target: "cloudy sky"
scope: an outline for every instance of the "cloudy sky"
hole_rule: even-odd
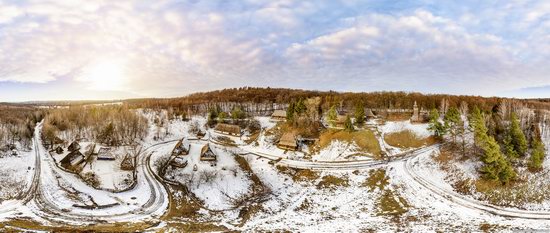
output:
[[[345,91],[417,91],[427,93],[440,93],[529,97],[550,97],[550,1],[495,1],[396,0],[390,1],[370,0],[284,1],[254,0],[232,1],[101,1],[97,0],[43,1],[0,0],[0,101],[52,100],[61,99],[100,99],[142,97],[169,97],[229,87],[262,86]]]

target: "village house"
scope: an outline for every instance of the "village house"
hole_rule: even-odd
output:
[[[175,157],[170,161],[170,165],[174,167],[181,168],[185,168],[187,166],[188,162],[186,158],[180,157]]]
[[[184,138],[177,143],[172,151],[171,155],[174,156],[184,155],[188,155],[189,154],[190,146],[189,140],[186,138]]]
[[[206,144],[206,146],[205,144],[201,150],[200,157],[201,162],[202,161],[216,161],[216,155],[212,150],[209,144]]]
[[[76,171],[80,165],[86,161],[85,157],[79,150],[76,150],[72,151],[68,154],[60,161],[60,165],[64,168],[70,170]]]
[[[286,111],[282,110],[275,110],[271,116],[271,120],[274,121],[286,121]]]
[[[367,121],[372,119],[376,118],[376,117],[371,109],[367,109],[365,112],[365,120],[367,120]]]
[[[121,168],[121,170],[130,171],[134,170],[135,168],[133,160],[133,157],[128,154],[126,154],[126,155],[122,161],[120,166]]]
[[[101,147],[103,148],[100,148],[97,155],[97,159],[100,160],[115,160],[116,158],[113,154],[112,152],[111,154],[110,148],[105,147]]]
[[[279,141],[280,142],[276,145],[281,149],[286,150],[296,151],[298,148],[298,146],[296,136],[294,133],[291,132],[283,134]]]
[[[214,130],[214,131],[218,133],[223,134],[234,136],[241,136],[241,130],[239,126],[237,125],[228,124],[222,123],[218,123],[220,124],[217,124]]]

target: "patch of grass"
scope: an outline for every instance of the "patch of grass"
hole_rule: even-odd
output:
[[[317,184],[317,188],[325,188],[344,187],[348,187],[349,185],[349,180],[347,177],[341,178],[336,176],[330,175],[329,175],[322,177],[322,180]]]
[[[402,197],[399,194],[395,193],[391,190],[388,189],[378,198],[377,203],[378,206],[377,213],[378,216],[392,216],[396,217],[400,216],[408,211],[409,205],[407,201]]]
[[[82,226],[71,226],[65,225],[61,226],[59,225],[45,226],[41,223],[35,221],[31,219],[14,219],[4,222],[0,226],[0,230],[7,232],[21,232],[36,231],[59,232],[143,232],[149,228],[155,225],[155,223],[145,222],[139,222],[131,223],[127,222],[113,223],[98,224],[94,225]]]
[[[305,169],[294,169],[295,171],[293,175],[292,176],[293,181],[297,182],[298,181],[313,181],[319,178],[319,173],[311,170]]]
[[[476,191],[483,194],[482,199],[490,203],[495,205],[515,207],[521,208],[524,204],[539,204],[546,200],[550,199],[550,184],[545,183],[541,184],[535,183],[531,183],[528,181],[523,181],[519,180],[506,185],[501,185],[501,183],[482,179],[478,179],[474,183]]]
[[[394,147],[403,148],[418,148],[424,146],[432,145],[436,143],[436,138],[432,136],[426,138],[422,138],[418,136],[413,132],[409,130],[399,131],[401,132],[390,133],[385,135],[384,140],[390,145]]]
[[[387,121],[403,121],[408,120],[411,118],[412,114],[412,112],[389,112],[385,115],[384,119]]]
[[[194,218],[198,217],[198,212],[202,207],[203,204],[199,202],[192,199],[189,195],[193,195],[187,191],[186,187],[170,185],[170,190],[172,193],[170,201],[169,210],[167,214],[163,218],[163,220],[169,220],[175,218]]]
[[[230,232],[228,231],[230,230],[223,226],[217,225],[212,223],[194,222],[179,222],[176,221],[172,222],[168,222],[163,228],[158,230],[159,233],[178,232]]]
[[[361,187],[368,187],[371,192],[375,190],[377,188],[380,190],[384,190],[389,183],[389,177],[386,176],[386,170],[384,169],[375,169],[369,171],[369,176],[364,182]]]
[[[378,141],[375,136],[373,132],[367,129],[350,132],[342,130],[329,129],[321,134],[319,138],[319,144],[321,149],[327,147],[332,141],[337,140],[350,143],[354,143],[358,146],[361,151],[365,152],[370,153],[377,157],[381,155],[381,149]]]

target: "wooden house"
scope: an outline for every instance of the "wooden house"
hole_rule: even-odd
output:
[[[217,156],[216,155],[212,150],[209,144],[206,144],[201,150],[200,156],[200,160],[203,161],[215,161],[217,160]]]
[[[66,169],[73,170],[75,170],[78,166],[86,161],[85,157],[79,150],[75,150],[66,155],[60,162],[60,165]]]
[[[131,171],[135,169],[133,157],[128,154],[127,154],[122,161],[120,166],[122,170],[129,171]]]
[[[170,162],[170,165],[174,167],[181,168],[185,168],[188,164],[188,162],[186,158],[179,156],[178,157],[174,157]]]
[[[286,111],[282,110],[275,110],[271,116],[271,120],[276,121],[286,121]]]
[[[222,123],[218,123],[220,124],[217,124],[214,130],[214,131],[218,133],[223,134],[234,136],[241,136],[241,130],[239,126],[237,125],[228,124]]]
[[[174,156],[184,155],[188,155],[189,154],[190,146],[189,140],[186,138],[184,138],[177,143],[172,151],[171,155]]]
[[[103,148],[100,148],[97,155],[97,159],[100,160],[115,160],[116,158],[113,154],[112,152],[111,154],[110,148],[105,147],[101,147]]]
[[[296,151],[298,148],[298,146],[296,136],[294,133],[287,133],[283,134],[279,141],[280,142],[276,145],[281,149],[286,150]]]

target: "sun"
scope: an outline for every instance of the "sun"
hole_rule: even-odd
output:
[[[90,84],[89,88],[96,90],[120,90],[124,88],[126,78],[124,70],[124,65],[122,62],[114,60],[104,61],[98,62],[92,65],[85,76],[85,81],[89,82]]]

